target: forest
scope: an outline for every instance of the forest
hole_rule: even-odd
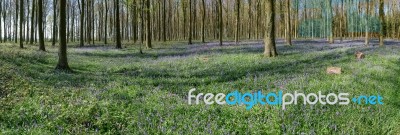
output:
[[[395,134],[400,134],[400,1],[396,0],[0,0],[0,134]],[[304,98],[282,109],[282,105],[265,105],[261,102],[272,100],[268,97],[257,101],[252,96],[231,98],[227,97],[226,101],[242,100],[236,105],[207,104],[207,93],[229,93],[234,91],[252,94],[259,92],[268,93],[305,93]],[[349,104],[309,104],[308,93],[328,94],[333,93],[348,93]],[[290,99],[274,98],[274,101],[293,101],[293,95]],[[259,103],[246,110],[247,102]],[[199,100],[204,102],[193,104],[189,101]]]

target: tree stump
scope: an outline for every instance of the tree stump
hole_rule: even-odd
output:
[[[364,59],[365,58],[365,54],[359,51],[358,50],[355,54],[356,59],[359,60]]]
[[[328,67],[326,71],[328,75],[329,74],[341,74],[342,73],[342,69],[338,67]]]

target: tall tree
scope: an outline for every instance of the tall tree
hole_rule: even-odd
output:
[[[240,0],[236,0],[235,4],[236,2],[236,29],[235,38],[235,42],[238,43],[239,41],[240,25]]]
[[[368,46],[369,44],[369,9],[370,11],[369,7],[370,9],[369,3],[370,2],[366,1],[366,7],[367,5],[366,10],[366,19],[365,34],[365,45]]]
[[[379,44],[380,46],[384,46],[384,37],[386,34],[386,25],[385,20],[384,5],[384,0],[379,0],[379,15],[381,27],[380,30],[379,40]]]
[[[20,43],[20,48],[21,48],[25,47],[23,46],[24,38],[23,28],[24,16],[24,0],[20,0],[20,12],[19,10],[20,14],[20,18],[19,27]]]
[[[4,42],[3,41],[3,36],[2,32],[3,33],[2,27],[1,23],[2,25],[2,13],[3,15],[2,2],[4,1],[0,1],[0,43]]]
[[[56,28],[57,30],[57,24],[56,26],[57,22],[57,12],[56,14],[57,8],[57,0],[53,0],[53,24],[52,28],[53,26],[52,30],[53,28],[52,37],[52,46],[55,46],[57,33]]]
[[[189,34],[188,43],[189,45],[192,44],[192,38],[193,34],[192,31],[193,25],[192,27],[193,23],[193,18],[192,13],[193,15],[192,10],[192,0],[189,0]]]
[[[36,12],[35,8],[37,4],[36,3],[35,4],[36,0],[32,0],[32,4],[31,19],[31,24],[30,39],[30,44],[33,44],[34,40],[35,23],[35,12],[36,14],[35,10]]]
[[[163,33],[162,38],[164,43],[166,40],[166,0],[163,0],[163,18],[162,16],[163,20]]]
[[[81,0],[80,15],[80,46],[83,47],[84,45],[84,18],[85,14],[83,13],[85,13],[84,9],[85,5],[84,7],[85,0]]]
[[[290,3],[290,0],[286,0],[286,13],[287,11],[286,16],[286,40],[287,44],[291,46],[292,45],[291,36],[292,33],[291,32],[292,28],[291,30],[291,17],[290,19],[291,14],[289,13],[291,12],[290,8],[291,10],[290,5],[291,7]]]
[[[58,63],[56,67],[57,70],[70,71],[72,71],[71,70],[68,64],[67,54],[67,50],[66,31],[66,0],[60,0],[59,3],[60,10],[59,15],[60,13],[59,27],[60,25],[59,36],[60,41],[59,50],[59,58]]]
[[[274,1],[276,0],[266,0],[265,7],[265,30],[264,47],[265,45],[264,56],[267,57],[275,57],[278,55],[276,50],[275,37],[275,11],[274,7],[275,3]]]
[[[327,24],[329,28],[328,33],[329,39],[329,43],[332,44],[334,43],[333,32],[334,31],[333,26],[333,17],[332,4],[332,0],[327,0],[327,2],[326,0],[328,9],[327,13],[328,11],[328,16],[327,21],[328,21],[327,23],[329,24]]]
[[[152,41],[151,35],[152,37],[151,28],[151,19],[150,14],[151,16],[150,7],[150,0],[146,0],[146,15],[147,15],[146,19],[147,19],[146,23],[147,29],[146,27],[147,32],[146,45],[147,48],[150,49],[152,48],[151,39]]]
[[[202,30],[201,34],[202,32],[201,41],[203,43],[205,43],[205,23],[206,17],[205,19],[206,15],[206,5],[205,0],[202,0],[202,23],[201,32]]]
[[[222,18],[223,20],[222,13],[222,5],[223,7],[222,2],[222,0],[218,0],[218,6],[219,4],[218,9],[218,14],[219,18],[218,21],[219,25],[218,23],[219,27],[219,45],[222,46],[223,44],[223,22]]]
[[[120,11],[119,6],[119,0],[115,0],[115,14],[116,20],[115,24],[116,30],[116,47],[117,49],[121,49],[122,48],[120,28],[120,18],[119,9]]]
[[[104,28],[104,44],[107,44],[107,38],[108,38],[107,34],[108,34],[107,30],[108,26],[107,27],[108,18],[107,20],[108,16],[109,7],[108,4],[108,0],[104,0],[105,6],[105,13]]]
[[[38,0],[38,21],[39,31],[38,29],[39,33],[39,50],[44,51],[46,51],[44,43],[44,35],[43,20],[43,2],[42,0]]]

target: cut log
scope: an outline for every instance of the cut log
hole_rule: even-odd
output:
[[[338,67],[328,67],[326,72],[328,73],[326,74],[341,74],[342,73],[342,69]]]
[[[359,51],[358,50],[355,54],[356,59],[360,60],[365,58],[365,54]]]

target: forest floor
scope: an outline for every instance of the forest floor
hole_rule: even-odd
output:
[[[293,42],[294,46],[286,46],[279,40],[277,49],[280,56],[275,58],[263,58],[263,45],[261,41],[249,41],[238,44],[226,43],[221,47],[216,43],[188,45],[184,42],[169,42],[165,44],[157,43],[153,50],[144,50],[144,54],[138,54],[138,46],[126,45],[124,49],[118,50],[110,45],[79,47],[70,45],[68,55],[70,67],[76,72],[68,73],[54,71],[57,60],[57,47],[47,46],[48,52],[39,52],[37,46],[28,46],[24,49],[19,49],[17,45],[6,43],[0,44],[0,132],[6,134],[13,133],[18,134],[23,133],[32,134],[61,133],[80,134],[85,133],[134,134],[166,134],[170,133],[185,134],[222,134],[235,133],[246,134],[250,133],[257,134],[263,133],[278,134],[400,134],[400,42],[388,40],[385,47],[378,47],[375,40],[370,47],[363,46],[363,40],[347,41],[330,45],[324,40],[299,40]],[[322,91],[322,93],[347,92],[353,95],[380,95],[384,97],[384,105],[361,105],[351,104],[346,106],[334,105],[292,105],[283,110],[278,106],[262,106],[258,105],[247,111],[243,105],[234,106],[220,105],[188,105],[187,96],[191,88],[197,88],[196,92],[211,93],[227,93],[237,90],[244,92],[260,90],[267,91],[282,90],[286,92],[300,91],[306,93]],[[330,66],[342,67],[343,71],[341,75],[326,75],[326,68]],[[366,59],[356,61],[354,54],[357,50],[366,53]]]

